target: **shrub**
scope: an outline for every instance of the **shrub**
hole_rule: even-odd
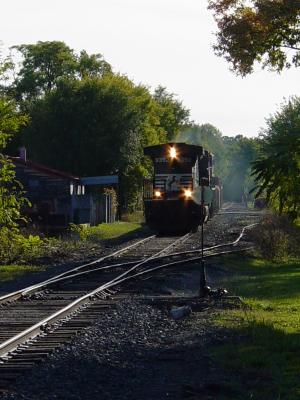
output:
[[[264,220],[252,231],[251,236],[253,240],[259,249],[263,257],[270,260],[283,260],[292,257],[299,256],[300,252],[299,250],[300,234],[300,230],[294,225],[291,222],[286,216],[271,215],[264,218]]]
[[[88,228],[87,226],[82,224],[78,224],[70,223],[69,226],[70,231],[76,234],[80,240],[85,241],[87,240],[90,233]]]
[[[21,234],[16,228],[12,228],[2,227],[0,230],[0,264],[10,264],[16,262],[21,263],[25,263],[30,261],[38,257],[42,250],[42,241],[39,236],[30,235],[27,237]]]

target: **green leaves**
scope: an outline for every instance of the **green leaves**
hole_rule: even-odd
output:
[[[26,202],[22,195],[21,186],[15,179],[15,173],[13,164],[10,161],[3,153],[7,144],[8,140],[12,138],[20,128],[27,121],[26,117],[19,115],[13,102],[0,97],[0,229],[4,228],[11,228],[16,227],[21,218],[21,208]]]
[[[237,74],[244,75],[251,73],[255,62],[261,63],[263,67],[268,67],[273,70],[280,71],[285,68],[289,68],[293,64],[298,67],[300,58],[300,0],[252,0],[248,1],[244,0],[209,0],[209,8],[213,10],[215,15],[219,30],[217,34],[217,43],[214,48],[218,56],[223,56],[232,66],[232,68]]]
[[[40,41],[35,44],[25,44],[12,47],[21,54],[23,58],[21,67],[10,89],[18,100],[26,100],[29,102],[39,98],[47,92],[57,87],[61,79],[71,78],[73,79],[96,76],[100,77],[107,73],[111,73],[111,66],[103,58],[101,54],[94,54],[90,55],[84,50],[78,55],[62,41],[50,41],[44,42]]]
[[[257,195],[265,192],[268,201],[277,207],[281,214],[284,210],[296,214],[300,212],[300,112],[300,98],[293,97],[281,107],[281,110],[267,120],[267,127],[264,133],[260,156],[253,164],[253,174],[259,187]]]

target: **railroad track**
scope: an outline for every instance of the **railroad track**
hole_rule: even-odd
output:
[[[192,240],[192,233],[181,237],[171,238],[151,236],[110,255],[81,266],[40,283],[10,294],[1,297],[0,302],[2,306],[0,310],[0,389],[5,390],[14,382],[19,375],[25,372],[55,349],[68,341],[85,327],[92,324],[99,316],[103,312],[112,307],[121,299],[129,295],[128,289],[124,292],[124,284],[147,274],[153,274],[162,269],[196,263],[201,256],[199,248],[175,252],[182,245]],[[205,257],[213,257],[217,255],[232,252],[232,247],[237,246],[240,242],[246,230],[252,227],[252,224],[243,228],[238,238],[232,241],[205,248]],[[246,250],[247,246],[242,247],[238,250]],[[122,294],[118,292],[122,286]]]
[[[91,324],[99,314],[115,304],[123,295],[119,295],[110,300],[111,295],[115,293],[117,286],[126,281],[132,276],[145,269],[150,262],[154,262],[155,258],[163,256],[169,253],[189,239],[190,234],[175,238],[151,236],[112,254],[64,273],[40,283],[6,295],[0,298],[0,358],[0,389],[5,389],[20,375],[56,348],[65,343],[86,326]]]

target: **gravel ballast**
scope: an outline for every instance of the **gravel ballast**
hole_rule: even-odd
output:
[[[13,394],[3,395],[2,399],[28,400],[69,399],[75,400],[90,399],[114,400],[139,399],[185,399],[184,393],[192,387],[201,388],[209,377],[210,361],[205,352],[205,346],[211,342],[218,340],[217,328],[209,328],[208,323],[209,316],[207,312],[197,313],[179,321],[174,321],[166,309],[161,310],[155,307],[143,304],[133,299],[127,299],[118,304],[116,308],[101,316],[95,325],[86,329],[68,345],[57,351],[22,378],[15,386]]]
[[[194,309],[192,313],[179,320],[174,320],[169,313],[172,306],[176,306],[176,296],[197,296],[199,289],[199,270],[197,265],[180,271],[165,272],[139,283],[141,293],[149,298],[153,295],[174,296],[168,305],[148,304],[144,300],[131,297],[119,302],[116,307],[100,315],[95,325],[85,329],[69,344],[58,350],[30,371],[17,382],[10,394],[0,395],[0,399],[23,400],[81,399],[137,400],[188,399],[193,400],[222,398],[216,396],[229,390],[224,373],[219,370],[209,355],[213,346],[224,341],[229,333],[224,329],[213,326],[214,313],[219,312],[218,305],[213,303]],[[205,246],[235,240],[243,226],[250,223],[244,214],[238,217],[232,215],[218,215],[205,226]],[[206,262],[207,283],[214,288],[218,288],[218,277],[227,273],[211,259]],[[184,243],[185,249],[199,248],[201,236],[199,231],[191,241]]]

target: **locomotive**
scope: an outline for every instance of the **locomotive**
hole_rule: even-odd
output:
[[[211,215],[220,209],[222,201],[222,188],[220,179],[213,176],[213,155],[207,151],[201,146],[192,145],[184,143],[166,143],[164,144],[149,146],[144,148],[144,155],[149,156],[153,162],[154,175],[152,180],[146,180],[144,183],[144,207],[146,224],[150,227],[162,233],[176,233],[196,230],[201,222],[206,222]]]

